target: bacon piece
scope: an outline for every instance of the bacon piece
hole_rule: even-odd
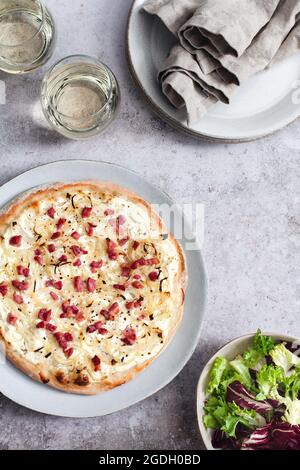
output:
[[[77,259],[73,262],[73,266],[78,267],[80,267],[82,263],[80,259],[79,258]]]
[[[136,269],[139,267],[143,266],[147,266],[159,264],[159,262],[158,258],[144,259],[146,258],[141,258],[135,261],[131,264],[131,269]]]
[[[80,276],[76,276],[73,281],[74,283],[74,287],[77,292],[83,292],[85,287],[85,283],[84,282],[81,278]]]
[[[100,314],[104,316],[106,320],[110,320],[110,314],[108,310],[106,309],[102,309],[100,312]]]
[[[141,321],[145,319],[145,315],[144,314],[140,314],[137,318],[138,321]]]
[[[40,321],[40,322],[36,324],[36,328],[38,329],[42,329],[45,328],[46,325],[44,321]]]
[[[104,316],[106,320],[113,320],[117,314],[118,315],[120,312],[120,308],[118,302],[114,302],[108,309],[104,309],[100,311],[100,314]]]
[[[109,307],[108,311],[109,310],[110,315],[114,317],[115,316],[120,312],[120,308],[118,303],[116,302],[115,302]]]
[[[105,327],[104,329],[102,322],[99,321],[91,325],[87,328],[87,332],[90,333],[95,333],[93,332],[98,331],[99,334],[103,335],[107,333],[108,331]]]
[[[142,302],[142,300],[138,299],[140,300],[131,301],[126,303],[125,305],[128,310],[130,310],[134,308],[139,308],[141,306]]]
[[[53,244],[49,244],[47,248],[48,248],[48,252],[51,253],[55,252],[56,250],[56,246]]]
[[[94,230],[97,226],[95,224],[89,223],[87,228],[86,231],[87,235],[89,236],[93,236],[94,234]]]
[[[95,326],[95,325],[91,325],[87,327],[87,332],[89,333],[93,333],[98,330],[97,329]]]
[[[67,358],[71,357],[74,352],[74,348],[70,347],[72,348],[69,348],[65,350],[64,351],[65,355]]]
[[[94,325],[100,334],[104,334],[108,332],[107,331],[106,328],[103,327],[103,323],[101,321],[97,321]]]
[[[62,290],[63,286],[63,284],[61,280],[57,281],[53,280],[47,280],[45,283],[46,287],[53,287],[58,290]]]
[[[55,292],[51,291],[50,294],[51,298],[56,301],[60,300],[59,299],[59,297]]]
[[[79,233],[80,232],[75,231],[73,233],[72,231],[71,237],[76,240],[79,240],[81,236]]]
[[[128,327],[123,331],[123,335],[121,339],[124,344],[127,345],[132,345],[136,342],[137,336],[135,331],[132,327]]]
[[[41,308],[38,313],[38,317],[39,319],[44,321],[45,322],[49,322],[51,318],[52,313],[51,309]]]
[[[114,214],[114,210],[109,208],[107,208],[106,210],[105,208],[104,215],[106,216],[110,216]]]
[[[151,281],[156,281],[158,279],[159,275],[160,274],[156,271],[151,271],[153,272],[150,272],[148,276]]]
[[[123,246],[129,241],[129,237],[128,236],[124,238],[120,240],[119,241],[119,245],[122,246]]]
[[[125,267],[124,265],[121,269],[121,275],[124,277],[129,277],[131,273],[131,269],[130,267],[125,265]]]
[[[13,280],[12,283],[13,287],[20,291],[23,291],[28,290],[29,287],[29,283],[26,281],[25,280],[21,281],[17,280]]]
[[[126,217],[125,216],[121,214],[122,215],[119,215],[116,219],[117,226],[118,225],[124,225],[126,221]]]
[[[68,332],[66,332],[65,334],[64,332],[64,337],[67,342],[70,342],[74,340],[72,339],[74,339],[72,334]]]
[[[82,215],[82,218],[86,218],[90,217],[90,216],[92,212],[92,207],[87,207],[83,208],[81,215]]]
[[[41,256],[43,253],[41,249],[37,248],[36,250],[35,248],[34,254],[37,256]]]
[[[63,284],[61,280],[54,282],[53,287],[58,290],[62,290],[63,286]]]
[[[144,287],[143,283],[139,281],[134,281],[133,283],[132,281],[132,286],[137,289],[140,289]]]
[[[56,239],[60,238],[61,234],[61,232],[59,231],[57,231],[53,233],[51,237],[52,240],[56,240]]]
[[[56,332],[55,331],[54,336],[58,343],[61,348],[65,351],[68,347],[68,343],[64,336],[64,333],[60,332]]]
[[[87,251],[76,245],[72,245],[71,248],[72,251],[75,256],[80,256],[82,254],[88,254],[88,251]]]
[[[116,260],[118,256],[117,252],[116,251],[117,246],[115,242],[108,238],[106,239],[107,247],[107,252],[109,259],[114,260]]]
[[[133,277],[133,279],[138,280],[142,279],[141,278],[141,275],[137,274],[136,273]]]
[[[78,322],[81,322],[85,320],[85,314],[84,316],[83,312],[79,312],[75,315],[77,316],[75,317]]]
[[[132,245],[133,250],[135,250],[139,247],[140,243],[138,241],[134,241]]]
[[[64,301],[62,304],[62,309],[64,313],[68,314],[68,316],[74,316],[79,312],[79,308],[77,306],[73,305],[71,305],[69,301]]]
[[[78,320],[81,316],[81,312],[79,312],[79,310],[77,306],[73,305],[68,305],[67,307],[63,306],[63,312],[60,316],[60,318],[75,318]]]
[[[67,259],[68,259],[66,254],[62,254],[59,258],[58,261],[62,263],[67,261]]]
[[[53,219],[55,215],[56,212],[54,207],[50,207],[47,211],[48,212],[46,212],[49,217]]]
[[[58,231],[62,228],[66,221],[66,219],[64,218],[59,218],[58,223],[57,221],[56,226]]]
[[[96,283],[95,279],[91,278],[88,278],[87,281],[87,288],[88,292],[92,293],[93,292],[96,290]]]
[[[34,258],[35,262],[40,265],[43,265],[43,260],[42,256],[38,255],[35,255]]]
[[[21,265],[18,265],[17,268],[17,272],[19,275],[23,275],[25,277],[29,277],[30,273],[30,271],[28,267],[25,267]]]
[[[7,317],[7,323],[14,326],[15,325],[16,325],[17,320],[17,316],[13,315],[15,314],[9,313]]]
[[[90,263],[90,268],[92,273],[96,273],[102,266],[103,265],[103,261],[101,260],[97,261],[95,260]]]
[[[19,294],[18,294],[15,292],[14,291],[13,298],[14,302],[18,304],[19,305],[23,304],[24,302],[23,297]]]
[[[101,362],[100,358],[96,355],[92,358],[92,362],[94,366],[94,370],[95,372],[100,371],[101,367]]]
[[[47,323],[45,327],[48,331],[53,332],[55,332],[57,328],[56,325],[49,323]]]
[[[126,289],[126,285],[122,284],[115,284],[114,283],[113,288],[118,290],[125,291]]]
[[[20,247],[22,242],[22,237],[21,235],[17,235],[12,237],[11,237],[9,241],[9,243],[11,246]]]
[[[0,293],[4,298],[7,295],[8,291],[8,285],[4,283],[1,283],[0,286]]]

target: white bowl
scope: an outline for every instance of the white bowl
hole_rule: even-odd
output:
[[[214,361],[218,356],[222,356],[229,360],[233,360],[238,354],[242,354],[245,350],[251,346],[253,338],[255,337],[255,333],[239,337],[231,341],[217,351],[206,364],[200,376],[197,387],[197,411],[198,423],[202,439],[207,450],[218,450],[213,448],[211,441],[212,439],[213,431],[204,427],[203,420],[204,411],[203,409],[204,403],[207,396],[205,391],[208,384],[210,371]],[[263,334],[270,336],[275,340],[279,341],[296,342],[300,344],[300,340],[297,338],[272,332],[263,332]]]

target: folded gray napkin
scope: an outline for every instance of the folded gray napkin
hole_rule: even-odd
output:
[[[216,100],[230,104],[230,98],[242,81],[274,63],[300,50],[300,0],[155,0],[150,0],[145,3],[144,8],[148,13],[157,15],[172,33],[178,37],[178,44],[171,51],[160,71],[159,76],[163,91],[173,105],[179,108],[185,106],[187,110],[188,123],[196,122]]]

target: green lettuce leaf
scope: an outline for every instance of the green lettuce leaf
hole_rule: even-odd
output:
[[[204,425],[208,428],[214,429],[219,428],[225,432],[230,437],[236,437],[236,428],[238,424],[242,424],[248,428],[253,429],[264,426],[266,422],[264,418],[253,410],[248,410],[240,408],[236,403],[227,403],[224,398],[211,397],[206,403],[204,407],[205,414],[203,418]]]
[[[294,400],[298,398],[300,390],[300,370],[296,369],[293,373],[283,379],[283,384],[284,388],[285,396]]]
[[[286,411],[284,417],[287,422],[292,425],[300,425],[300,400],[292,400],[289,398],[285,398],[283,401],[286,407]]]
[[[231,366],[238,374],[241,379],[241,383],[246,386],[252,389],[253,385],[253,381],[250,374],[249,369],[246,365],[244,361],[242,356],[238,356],[228,364],[232,365]]]
[[[264,365],[261,369],[257,374],[256,380],[259,388],[259,393],[256,398],[260,400],[263,400],[267,398],[272,398],[277,399],[278,395],[278,386],[284,379],[283,373],[282,369],[273,365]]]
[[[263,356],[268,356],[275,346],[275,343],[273,339],[269,336],[262,335],[261,330],[257,330],[256,336],[255,336],[253,345],[253,349],[259,353]]]
[[[213,391],[218,390],[223,375],[229,364],[227,360],[225,358],[221,357],[217,357],[214,362],[209,376],[209,382],[207,388],[206,393],[209,394],[213,393]]]
[[[260,362],[263,358],[263,355],[259,352],[253,348],[252,348],[248,350],[243,354],[243,358],[245,365],[249,368],[255,368]]]
[[[285,347],[283,343],[279,343],[281,344],[276,345],[272,351],[271,350],[270,354],[275,364],[283,369],[285,376],[288,372],[293,366],[300,365],[300,358],[291,352]]]

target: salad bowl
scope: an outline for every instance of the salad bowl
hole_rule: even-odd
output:
[[[268,332],[261,334],[259,329],[258,332],[239,337],[227,343],[214,354],[204,367],[200,376],[197,387],[197,415],[200,433],[204,444],[207,450],[221,450],[212,443],[215,430],[204,424],[206,414],[205,405],[210,395],[209,388],[211,389],[212,373],[213,366],[218,358],[222,358],[227,361],[235,361],[237,357],[243,356],[246,351],[253,351],[253,344],[256,338],[259,334],[264,338],[270,337],[276,345],[283,344],[292,345],[295,351],[298,347],[296,355],[299,356],[296,367],[300,375],[300,340],[294,337],[272,332]],[[297,436],[297,445],[300,445],[300,426],[296,426],[299,430],[299,436]],[[263,358],[265,364],[271,364],[268,356],[267,361]],[[300,420],[300,407],[297,410],[297,416]],[[300,391],[299,392],[297,403],[300,405]],[[285,368],[285,359],[283,359],[283,368]],[[269,399],[268,402],[273,403],[273,399]],[[264,398],[257,396],[260,401]],[[300,381],[299,388],[300,389]]]

